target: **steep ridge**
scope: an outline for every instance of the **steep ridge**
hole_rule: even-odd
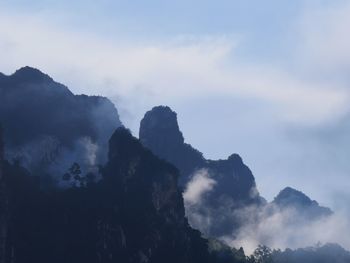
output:
[[[0,74],[0,96],[0,103],[0,120],[5,122],[5,143],[11,153],[5,155],[16,160],[5,161],[0,131],[0,263],[45,262],[185,262],[246,262],[243,250],[235,250],[215,240],[204,240],[198,231],[191,229],[185,216],[185,211],[191,225],[210,237],[235,236],[235,232],[247,221],[245,227],[253,227],[264,219],[258,216],[272,216],[280,210],[291,209],[296,210],[295,217],[302,217],[308,221],[331,215],[331,210],[321,206],[301,192],[288,187],[280,192],[273,202],[267,204],[257,192],[253,174],[237,154],[230,155],[227,160],[206,160],[201,153],[185,142],[177,122],[176,114],[168,107],[156,107],[146,114],[141,123],[140,132],[141,143],[123,128],[117,129],[106,146],[114,127],[121,125],[115,107],[106,98],[73,95],[66,87],[53,81],[50,77],[33,68],[26,67],[9,76]],[[22,158],[36,154],[38,147],[42,162],[37,163],[37,167],[44,167],[47,174],[58,172],[50,165],[46,165],[51,161],[59,167],[56,185],[60,185],[62,172],[74,162],[79,162],[82,166],[72,171],[73,178],[80,178],[92,172],[79,161],[95,158],[94,165],[99,164],[99,179],[70,184],[69,187],[50,189],[42,188],[43,183],[42,170],[35,169]],[[242,211],[251,211],[248,218],[242,216]],[[19,108],[19,101],[26,106]],[[22,157],[18,158],[18,148]],[[22,93],[28,98],[21,98]]]
[[[293,209],[297,211],[298,215],[311,220],[332,215],[333,213],[329,208],[320,206],[317,201],[311,199],[306,195],[300,191],[294,189],[290,187],[287,187],[280,191],[280,192],[275,198],[272,203],[280,209]]]
[[[181,174],[180,185],[185,188],[185,194],[192,189],[198,189],[193,185],[200,180],[205,184],[211,182],[211,187],[204,189],[201,196],[195,200],[188,200],[187,213],[191,223],[194,227],[199,229],[208,236],[218,237],[227,234],[231,234],[240,223],[235,220],[232,221],[232,217],[218,216],[224,212],[232,211],[248,205],[259,205],[264,202],[257,191],[254,177],[251,171],[243,162],[241,158],[238,154],[234,154],[225,160],[206,160],[201,153],[190,145],[185,143],[177,122],[177,115],[169,107],[163,106],[158,106],[147,112],[141,122],[139,134],[140,141],[153,152],[160,157],[172,163],[179,169]],[[208,217],[210,220],[210,224],[203,224]],[[184,196],[186,202],[186,196],[192,196],[189,194]]]
[[[2,128],[0,125],[0,263],[4,263],[6,258],[7,233],[8,231],[8,204],[7,189],[4,178],[3,166],[4,160],[4,148],[2,134]]]
[[[241,157],[237,154],[233,154],[225,160],[206,160],[200,152],[184,142],[184,138],[178,125],[176,113],[166,106],[157,106],[146,113],[140,124],[139,138],[144,145],[157,155],[175,165],[180,171],[180,184],[184,189],[184,194],[186,213],[190,223],[193,227],[198,229],[207,236],[218,238],[234,237],[240,232],[240,228],[254,227],[269,218],[282,212],[286,213],[287,209],[293,210],[293,215],[303,224],[328,216],[332,215],[332,211],[328,208],[319,206],[317,202],[312,200],[303,193],[288,187],[281,191],[272,203],[267,203],[258,193],[253,175],[249,168],[244,164]]]
[[[191,174],[197,169],[203,167],[206,163],[206,161],[201,153],[188,144],[184,143],[184,138],[179,128],[177,120],[177,114],[168,107],[166,106],[158,106],[147,112],[146,113],[141,121],[139,133],[139,137],[142,143],[148,148],[152,150],[156,155],[169,161],[180,169],[181,175],[179,182],[181,186],[185,186],[188,181]]]
[[[190,228],[184,215],[183,199],[177,185],[178,170],[170,164],[159,159],[146,149],[125,128],[118,128],[110,140],[109,160],[103,170],[103,176],[100,181],[85,186],[56,191],[41,191],[33,176],[29,176],[25,170],[9,163],[6,164],[6,179],[11,193],[10,198],[11,211],[9,238],[12,256],[3,262],[10,263],[78,262],[93,263],[123,262],[138,263],[144,262],[159,263],[168,262],[172,263],[246,262],[241,250],[236,260],[233,249],[229,251],[229,261],[222,261],[222,256],[218,250],[209,251],[207,241],[201,237],[199,232]]]
[[[75,162],[79,162],[83,169],[87,170],[99,164],[103,164],[107,159],[108,140],[115,129],[122,125],[119,119],[117,110],[113,104],[106,98],[98,96],[74,95],[67,87],[54,81],[52,78],[38,70],[30,67],[23,67],[10,76],[0,75],[0,120],[4,127],[4,136],[7,148],[7,158],[11,160],[16,159],[29,170],[44,174],[55,174],[59,177]]]
[[[255,179],[248,167],[243,162],[240,156],[236,154],[231,155],[227,160],[206,160],[200,152],[188,144],[184,143],[184,139],[178,125],[176,113],[172,111],[169,107],[163,106],[158,106],[147,112],[141,122],[140,126],[139,137],[142,143],[153,152],[160,157],[174,164],[181,171],[181,183],[185,186],[190,180],[193,173],[200,169],[208,169],[213,177],[218,180],[216,188],[218,193],[224,194],[242,202],[253,202],[260,199],[256,190]]]

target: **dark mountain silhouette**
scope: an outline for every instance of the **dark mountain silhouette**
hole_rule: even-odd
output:
[[[202,231],[206,236],[219,237],[226,235],[234,236],[247,218],[242,215],[242,211],[251,211],[248,215],[254,223],[260,219],[255,213],[261,214],[265,209],[269,213],[277,212],[272,207],[282,210],[291,208],[297,211],[297,216],[313,220],[333,213],[327,208],[323,207],[302,193],[291,188],[283,189],[273,202],[267,204],[257,191],[253,174],[236,153],[223,160],[206,160],[200,152],[184,142],[184,138],[178,126],[176,114],[168,107],[156,107],[147,113],[141,123],[139,140],[135,138],[124,128],[116,128],[121,126],[116,108],[108,99],[97,96],[75,95],[64,86],[36,69],[25,67],[8,76],[0,73],[0,120],[4,125],[4,142],[0,128],[0,263],[55,262],[107,263],[111,262],[150,263],[166,262],[175,263],[210,263],[261,262],[259,258],[246,258],[242,249],[236,250],[214,239],[204,239],[200,232],[191,228],[185,216],[185,209],[191,225]],[[337,245],[300,250],[272,251],[270,256],[271,262],[347,262],[349,254]],[[51,183],[54,187],[44,187],[52,177],[57,180]]]
[[[6,246],[7,235],[8,229],[8,203],[7,186],[4,179],[4,171],[3,166],[5,161],[4,158],[4,149],[2,132],[2,128],[0,125],[0,261],[1,263],[5,262]]]
[[[253,226],[258,224],[267,217],[286,209],[294,209],[292,214],[298,217],[298,222],[306,224],[312,220],[317,220],[325,216],[331,215],[332,211],[328,208],[319,206],[317,202],[312,200],[303,193],[288,187],[281,191],[272,203],[267,203],[259,194],[256,188],[254,176],[238,154],[233,154],[225,160],[208,160],[204,158],[202,153],[186,143],[178,125],[176,113],[166,106],[158,106],[147,112],[142,120],[140,125],[139,138],[144,145],[157,155],[175,165],[180,171],[180,184],[184,189],[186,213],[192,226],[198,229],[207,236],[218,238],[225,236],[235,236],[241,227],[249,224]],[[191,189],[198,192],[200,187],[204,188],[201,196],[187,202],[186,198],[191,195]]]
[[[205,165],[206,161],[201,153],[190,145],[184,142],[184,138],[179,128],[177,120],[177,114],[168,107],[166,106],[158,106],[147,112],[141,121],[139,133],[139,138],[143,144],[158,156],[173,163],[177,167],[180,169],[181,175],[179,182],[181,186],[185,186],[189,179],[191,174],[197,169],[201,168]]]
[[[176,113],[172,111],[169,107],[163,106],[158,106],[147,112],[141,122],[139,136],[142,143],[153,152],[160,157],[174,164],[181,171],[181,182],[184,187],[189,182],[193,173],[200,169],[208,169],[217,183],[215,192],[226,195],[240,202],[254,202],[259,199],[259,195],[256,191],[255,179],[249,168],[243,163],[241,157],[236,154],[231,155],[227,160],[219,160],[215,161],[205,159],[202,153],[192,147],[191,145],[184,143],[184,139],[178,125]]]
[[[83,187],[76,187],[54,191],[41,191],[35,176],[31,176],[26,170],[16,165],[4,161],[4,178],[8,193],[9,215],[6,226],[8,234],[3,242],[5,254],[1,263],[54,262],[86,262],[100,262],[104,263],[113,262],[189,263],[222,262],[245,262],[244,253],[233,250],[209,249],[207,241],[201,237],[199,232],[190,228],[184,215],[183,199],[177,185],[178,170],[170,164],[157,158],[124,128],[119,128],[110,139],[109,159],[103,170],[103,176],[100,181]]]
[[[295,250],[287,249],[283,251],[279,250],[272,250],[269,248],[264,246],[260,246],[254,253],[248,261],[255,263],[259,262],[278,263],[342,263],[346,263],[350,262],[350,253],[337,244],[329,243],[327,244],[304,248],[300,248]]]
[[[75,95],[65,86],[56,82],[52,78],[38,70],[30,67],[23,67],[10,76],[0,75],[0,120],[4,127],[4,135],[7,146],[7,158],[20,160],[22,164],[30,170],[41,169],[46,165],[45,172],[63,174],[62,165],[66,169],[75,161],[79,161],[83,167],[106,161],[107,143],[114,130],[121,125],[116,108],[107,98],[97,96]],[[57,165],[50,166],[53,162]]]
[[[320,206],[317,201],[311,199],[306,195],[300,191],[294,189],[290,187],[286,187],[277,195],[272,203],[281,209],[295,209],[299,215],[307,218],[308,219],[318,219],[325,216],[330,216],[333,212],[329,208]]]
[[[275,252],[273,258],[275,263],[297,263],[301,262],[306,263],[315,263],[313,262],[322,263],[346,263],[350,262],[350,252],[347,251],[340,246],[336,244],[325,244],[325,245],[317,247],[302,248],[295,250],[288,249],[281,253]]]
[[[225,216],[226,213],[232,214],[234,210],[252,204],[258,205],[264,202],[257,191],[254,177],[251,171],[243,162],[241,158],[238,154],[234,154],[225,160],[206,160],[201,153],[190,145],[184,142],[184,138],[179,128],[176,113],[166,106],[158,106],[147,112],[142,120],[140,125],[139,138],[143,144],[158,156],[172,163],[179,169],[181,174],[180,181],[180,185],[185,188],[188,186],[197,171],[204,170],[214,185],[210,192],[206,193],[200,201],[200,206],[192,205],[188,209],[188,215],[192,225],[202,231],[207,235],[217,237],[227,234],[232,234],[239,223],[232,221],[232,216],[228,217]],[[195,217],[210,218],[212,223],[208,226],[204,226],[202,222],[196,222],[190,219],[193,212]],[[224,210],[225,214],[221,214]]]

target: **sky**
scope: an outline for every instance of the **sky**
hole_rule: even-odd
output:
[[[348,160],[350,141],[350,73],[350,1],[336,0],[265,0],[219,0],[137,1],[99,0],[71,1],[35,0],[0,0],[0,72],[11,74],[17,69],[26,65],[38,68],[69,87],[75,93],[107,96],[116,104],[122,121],[137,137],[139,122],[146,111],[157,105],[168,105],[178,113],[178,120],[187,142],[204,153],[205,157],[213,159],[225,158],[234,152],[240,154],[255,176],[260,193],[270,201],[284,186],[291,186],[304,192],[321,203],[337,210],[347,209],[347,204],[350,199],[350,164]]]

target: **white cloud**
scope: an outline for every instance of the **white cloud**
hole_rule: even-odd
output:
[[[236,217],[238,213],[245,223],[239,230],[235,237],[226,236],[221,239],[234,247],[238,247],[242,246],[248,254],[252,253],[259,244],[267,245],[272,248],[281,249],[290,248],[294,249],[316,245],[319,241],[323,244],[328,243],[337,243],[343,246],[347,249],[350,249],[350,239],[348,234],[350,225],[347,214],[341,213],[337,213],[330,216],[312,220],[305,220],[301,219],[301,215],[294,209],[286,209],[280,210],[269,204],[267,207],[260,209],[253,206],[242,209],[241,211],[235,212]]]
[[[187,185],[184,194],[183,194],[185,205],[188,206],[200,204],[204,195],[209,192],[215,187],[216,183],[215,179],[210,178],[208,171],[206,169],[202,169],[196,172],[195,172],[192,178]]]
[[[208,233],[209,230],[212,225],[212,216],[207,214],[211,212],[209,207],[206,207],[205,202],[205,196],[212,191],[216,184],[216,181],[210,177],[207,169],[200,169],[193,174],[191,180],[187,183],[185,191],[183,194],[185,208],[187,217],[191,226],[200,230],[204,234]],[[204,209],[207,213],[202,214]]]
[[[346,1],[340,4],[335,2],[334,4],[326,8],[322,6],[306,8],[299,22],[298,29],[300,33],[300,44],[299,51],[304,58],[304,62],[307,61],[310,67],[315,67],[318,71],[322,70],[323,72],[335,74],[334,73],[345,68],[349,69],[350,63],[350,36],[349,32],[350,20],[350,3]]]
[[[237,124],[231,115],[220,124],[228,130],[227,135],[221,142],[220,151],[226,148],[242,152],[246,149],[245,156],[255,156],[249,163],[253,168],[258,183],[263,195],[276,193],[275,187],[295,183],[295,187],[302,187],[305,182],[315,183],[313,174],[319,164],[313,165],[311,159],[315,156],[309,155],[301,160],[298,156],[303,156],[305,144],[301,146],[293,144],[271,125],[284,126],[284,121],[291,122],[299,125],[310,124],[318,124],[341,117],[348,110],[349,92],[345,88],[347,83],[334,82],[328,79],[308,76],[310,70],[318,72],[321,66],[326,69],[324,75],[329,76],[328,66],[334,69],[345,68],[348,62],[349,50],[347,28],[350,10],[348,5],[325,10],[321,8],[305,11],[298,28],[300,34],[293,39],[300,46],[295,55],[296,65],[301,69],[294,72],[272,64],[244,63],[235,56],[237,46],[242,45],[240,41],[242,37],[214,36],[175,36],[171,39],[148,42],[137,42],[137,38],[131,40],[116,36],[95,35],[84,30],[78,31],[58,25],[57,19],[65,17],[43,14],[25,15],[2,9],[0,13],[0,72],[11,73],[21,66],[30,65],[40,68],[77,93],[98,94],[105,95],[116,101],[126,125],[136,131],[139,120],[146,110],[157,104],[171,104],[183,100],[192,105],[193,100],[199,96],[211,98],[215,95],[219,97],[233,98],[237,101],[261,101],[267,110],[263,114],[260,107],[249,106],[251,110],[250,116],[271,121],[267,124],[260,123],[255,119],[250,120],[254,125],[245,125],[241,122]],[[272,141],[268,148],[257,146],[256,141]],[[212,135],[213,130],[205,126],[208,131],[202,142],[210,144],[208,137]],[[317,183],[320,192],[324,192],[323,184]],[[262,135],[260,125],[268,126]],[[207,155],[214,148],[209,145]],[[307,70],[303,65],[308,59]],[[238,133],[242,138],[233,138]],[[316,192],[316,187],[307,188]],[[262,138],[250,140],[252,136]],[[237,145],[243,145],[239,150]],[[294,54],[296,50],[289,50]]]
[[[249,64],[244,66],[235,58],[234,53],[237,41],[225,36],[185,37],[178,37],[155,44],[129,42],[124,39],[98,37],[91,34],[75,32],[59,27],[46,16],[27,16],[1,13],[0,18],[0,51],[2,59],[0,65],[2,71],[10,72],[23,65],[33,65],[47,72],[79,93],[98,93],[114,98],[118,97],[125,101],[123,107],[130,111],[143,112],[156,103],[170,103],[175,100],[188,99],[199,96],[215,94],[256,99],[269,103],[281,120],[315,124],[342,114],[348,99],[348,93],[341,89],[325,84],[304,80],[268,65]]]
[[[333,74],[347,78],[350,60],[350,38],[348,32],[350,21],[350,4],[325,9],[319,8],[306,9],[299,22],[297,32],[292,44],[298,44],[298,50],[289,50],[295,57],[296,71],[292,72],[276,65],[252,63],[242,63],[235,55],[236,47],[241,44],[240,37],[216,36],[175,36],[170,39],[153,42],[139,42],[118,37],[105,37],[62,27],[47,14],[27,15],[0,10],[0,72],[11,73],[20,66],[29,65],[37,67],[68,86],[76,93],[98,94],[105,95],[117,101],[127,126],[134,128],[138,127],[138,121],[144,112],[156,104],[171,104],[178,99],[190,101],[196,97],[217,95],[247,100],[260,101],[271,108],[268,113],[273,112],[276,126],[285,121],[300,124],[318,124],[338,118],[348,111],[349,92],[344,88],[349,84],[333,80]],[[316,197],[320,197],[330,185],[335,193],[340,191],[338,186],[339,172],[333,163],[329,165],[330,172],[320,171],[320,163],[313,152],[307,149],[303,141],[301,146],[274,135],[278,132],[260,134],[254,125],[248,131],[254,130],[254,137],[275,136],[274,138],[260,138],[261,141],[272,141],[268,148],[253,146],[248,155],[257,157],[250,164],[262,163],[259,168],[254,170],[264,194],[278,186],[294,182],[296,187],[304,185],[308,190],[322,192]],[[247,227],[235,241],[235,245],[245,245],[246,250],[253,249],[269,234],[273,234],[268,244],[272,246],[293,246],[289,239],[290,237],[299,239],[298,246],[311,245],[318,241],[338,241],[349,249],[349,240],[346,239],[349,226],[346,217],[332,217],[328,221],[297,228],[286,227],[285,222],[291,214],[283,213],[266,217],[257,225]],[[201,201],[201,197],[215,187],[215,181],[208,176],[205,171],[201,171],[191,182],[183,196],[187,206]],[[210,218],[194,213],[191,219],[197,224],[210,225]],[[229,134],[222,142],[237,147],[237,141]],[[261,111],[258,107],[251,116],[260,119]],[[249,141],[242,138],[235,139],[244,142],[244,149],[248,149]],[[234,129],[243,129],[247,127],[240,123]],[[324,146],[315,148],[320,152],[325,153]],[[344,185],[346,175],[339,182]],[[210,136],[213,130],[206,127]],[[129,119],[124,111],[132,114]],[[322,163],[330,163],[326,157]],[[317,181],[312,173],[317,173]],[[348,147],[342,143],[339,147]],[[243,130],[242,134],[249,132]]]

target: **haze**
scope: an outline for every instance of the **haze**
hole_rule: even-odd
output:
[[[0,2],[0,71],[8,74],[25,65],[36,67],[68,86],[75,93],[97,94],[109,97],[117,106],[124,124],[137,135],[139,121],[147,110],[158,104],[169,105],[177,112],[180,125],[187,142],[204,152],[207,158],[225,158],[233,152],[239,153],[253,172],[262,195],[270,200],[286,185],[303,191],[313,198],[335,210],[343,210],[350,199],[349,162],[349,99],[350,9],[350,1],[282,1],[278,0],[258,1],[178,1],[174,2],[154,0],[145,2],[113,1],[31,1],[12,0]]]

